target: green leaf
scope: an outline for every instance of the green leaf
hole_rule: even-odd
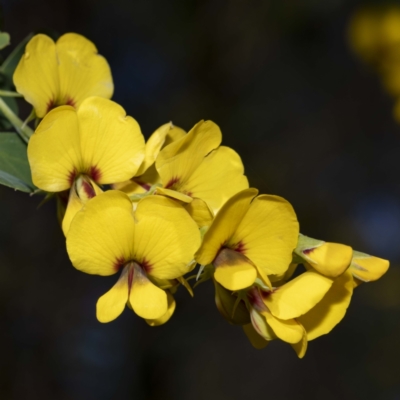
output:
[[[0,32],[0,50],[4,48],[10,44],[10,35],[8,33],[4,32]]]
[[[12,77],[17,66],[25,50],[25,47],[28,41],[32,38],[33,34],[32,33],[21,41],[10,54],[0,67],[0,72],[6,76],[11,83],[12,81]]]
[[[4,102],[7,104],[14,113],[14,114],[18,115],[18,105],[16,99],[12,97],[3,97]],[[12,128],[12,124],[9,121],[4,115],[2,111],[0,109],[0,131],[3,130],[7,130]]]
[[[30,169],[27,154],[27,150],[26,146],[16,133],[0,133],[0,184],[10,187],[16,190],[30,193],[34,191],[35,187],[32,182]]]

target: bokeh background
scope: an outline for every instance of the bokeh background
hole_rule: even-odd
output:
[[[36,29],[50,29],[63,33],[73,30],[90,38],[109,61],[115,81],[115,100],[138,120],[146,137],[167,120],[188,130],[201,119],[212,119],[221,126],[225,143],[241,153],[250,182],[263,193],[278,194],[288,199],[296,209],[302,232],[316,238],[345,243],[366,252],[391,260],[391,270],[378,282],[358,287],[345,319],[328,335],[311,342],[305,358],[299,361],[290,346],[276,341],[260,352],[251,347],[240,328],[228,325],[216,311],[212,284],[199,285],[192,300],[184,290],[179,290],[177,312],[167,325],[153,329],[127,309],[119,319],[105,326],[95,320],[95,305],[98,297],[110,288],[116,278],[89,276],[75,270],[70,264],[52,202],[38,208],[41,199],[0,187],[0,399],[103,400],[113,399],[212,400],[262,398],[277,400],[298,399],[400,399],[400,128],[392,117],[393,100],[382,88],[378,75],[351,52],[347,40],[348,21],[361,2],[346,0],[262,0],[258,1],[186,0],[151,1],[105,0],[2,0],[3,20],[14,45]]]

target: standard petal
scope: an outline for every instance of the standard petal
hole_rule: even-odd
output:
[[[132,245],[134,237],[134,222],[132,210],[132,203],[124,193],[117,191],[107,191],[88,201],[83,209],[73,219],[67,235],[67,251],[74,267],[86,273],[101,275],[111,275],[117,272],[125,262],[132,260]]]
[[[218,254],[213,263],[215,270],[214,276],[215,280],[228,290],[235,291],[244,289],[251,286],[255,281],[257,277],[257,271],[254,265],[243,255],[231,249],[223,248]]]
[[[159,326],[166,323],[172,316],[174,312],[176,307],[176,303],[172,294],[168,291],[165,293],[167,294],[168,308],[165,314],[160,317],[161,318],[155,319],[150,319],[146,320],[147,324],[151,326]]]
[[[24,96],[25,100],[33,106],[37,117],[43,118],[50,109],[57,98],[59,93],[59,76],[56,52],[56,46],[53,40],[49,37],[42,34],[38,34],[33,37],[26,46],[25,52],[20,61],[15,71],[13,78],[16,90]]]
[[[28,157],[31,169],[33,183],[38,187],[43,190],[51,192],[59,192],[70,188],[77,174],[82,168],[82,160],[80,146],[79,129],[77,115],[74,109],[69,106],[63,106],[55,109],[48,113],[38,126],[35,132],[30,139],[28,146]]]
[[[307,271],[282,286],[277,288],[272,292],[263,298],[265,304],[275,317],[285,320],[296,318],[306,313],[322,300],[333,284],[333,280],[313,271]]]
[[[135,213],[136,229],[134,244],[134,259],[144,266],[149,274],[160,279],[174,279],[187,273],[191,266],[190,262],[193,260],[195,252],[200,245],[200,233],[197,225],[182,206],[177,202],[162,196],[149,196],[139,202]]]
[[[186,193],[190,193],[190,196],[199,198],[205,201],[215,214],[227,200],[237,193],[249,187],[247,178],[244,175],[244,168],[240,156],[232,149],[228,147],[222,146],[207,155],[199,166],[182,186],[180,190]]]
[[[242,219],[247,212],[253,199],[258,193],[257,189],[249,188],[238,193],[228,200],[215,217],[213,223],[204,236],[202,245],[195,257],[197,262],[203,265],[211,264],[221,247],[230,240]]]
[[[113,101],[98,97],[90,97],[82,102],[78,110],[82,155],[86,172],[94,181],[100,184],[106,184],[126,181],[135,175],[144,157],[144,139],[137,122],[131,117],[127,116],[123,108]]]
[[[243,326],[243,330],[253,347],[257,349],[261,349],[266,347],[269,343],[270,342],[266,340],[258,334],[251,323]]]
[[[286,320],[282,320],[275,317],[271,314],[267,312],[261,313],[266,319],[267,324],[270,326],[278,338],[285,342],[293,344],[297,343],[301,341],[304,335],[304,330],[302,326],[294,319]]]
[[[280,274],[286,271],[292,260],[292,253],[297,244],[299,229],[299,225],[294,210],[290,203],[281,197],[270,195],[259,195],[252,203],[248,211],[242,220],[229,242],[230,247],[240,245],[243,253],[247,257],[256,265],[264,270],[266,274]]]
[[[133,275],[132,285],[129,296],[129,301],[134,312],[139,316],[145,319],[158,319],[162,317],[167,313],[168,307],[167,295],[165,291],[159,288],[150,281],[145,275],[139,266],[135,265]]]
[[[159,154],[156,163],[156,167],[162,181],[164,187],[177,190],[189,179],[193,173],[199,166],[210,152],[218,147],[222,139],[222,135],[218,126],[211,121],[202,121],[195,125],[189,133],[180,139],[173,142],[164,148]]]
[[[82,101],[91,96],[97,96],[107,98],[111,98],[114,88],[110,68],[105,58],[98,54],[97,49],[93,43],[81,35],[73,33],[68,33],[63,35],[57,40],[56,45],[60,83],[60,87],[59,104],[69,104],[77,108],[81,105]]]
[[[325,276],[336,277],[342,274],[349,266],[351,262],[353,251],[351,247],[342,244],[326,242],[319,246],[311,249],[302,250],[302,256],[312,267]]]
[[[364,282],[374,281],[378,279],[388,271],[389,265],[389,261],[360,252],[354,251],[352,261],[349,270],[353,275],[356,278]]]
[[[185,205],[184,206],[188,213],[192,217],[199,227],[210,226],[212,223],[214,217],[212,212],[209,208],[207,204],[204,200],[198,198],[194,198],[191,202]]]
[[[180,128],[176,127],[170,122],[163,125],[156,130],[150,137],[146,143],[145,148],[145,156],[143,161],[136,175],[141,175],[152,165],[153,165],[162,147],[184,136],[187,133]]]
[[[312,340],[322,335],[329,333],[343,318],[349,305],[353,291],[353,279],[350,272],[346,270],[346,272],[334,280],[332,287],[330,289],[320,302],[306,314],[297,319],[303,325],[307,332],[308,340]]]
[[[123,311],[128,300],[128,280],[129,268],[124,268],[118,281],[109,291],[99,298],[96,307],[96,315],[99,322],[106,323],[112,321],[118,317]]]

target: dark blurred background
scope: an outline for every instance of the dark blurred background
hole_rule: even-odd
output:
[[[197,288],[193,299],[183,290],[179,290],[177,312],[167,325],[153,329],[127,309],[114,323],[102,325],[95,318],[95,301],[111,287],[116,278],[89,276],[75,270],[70,264],[52,202],[38,209],[40,198],[0,187],[0,399],[24,400],[199,399],[212,400],[262,398],[277,400],[296,399],[400,399],[400,128],[392,118],[393,99],[383,91],[378,76],[353,55],[346,41],[348,21],[360,2],[340,0],[187,1],[69,0],[2,0],[5,30],[10,32],[13,46],[34,30],[47,28],[63,33],[71,31],[81,33],[93,41],[110,63],[115,83],[114,99],[138,120],[146,136],[168,120],[188,130],[201,119],[212,119],[221,126],[225,143],[241,154],[251,184],[262,192],[282,195],[294,205],[303,233],[316,238],[345,243],[358,250],[391,260],[391,269],[379,282],[363,285],[357,289],[345,319],[330,334],[310,343],[305,359],[299,361],[290,346],[274,341],[266,350],[253,350],[240,328],[230,326],[216,311],[211,282]]]

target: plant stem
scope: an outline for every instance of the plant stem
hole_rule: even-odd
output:
[[[24,126],[24,122],[20,120],[20,118],[16,115],[14,113],[8,106],[0,96],[0,109],[3,113],[4,115],[14,127],[15,128],[17,132],[26,143],[28,143],[30,138],[33,133],[33,131],[29,126],[25,125]]]
[[[23,97],[20,93],[14,92],[12,91],[0,90],[0,96],[5,97]]]

